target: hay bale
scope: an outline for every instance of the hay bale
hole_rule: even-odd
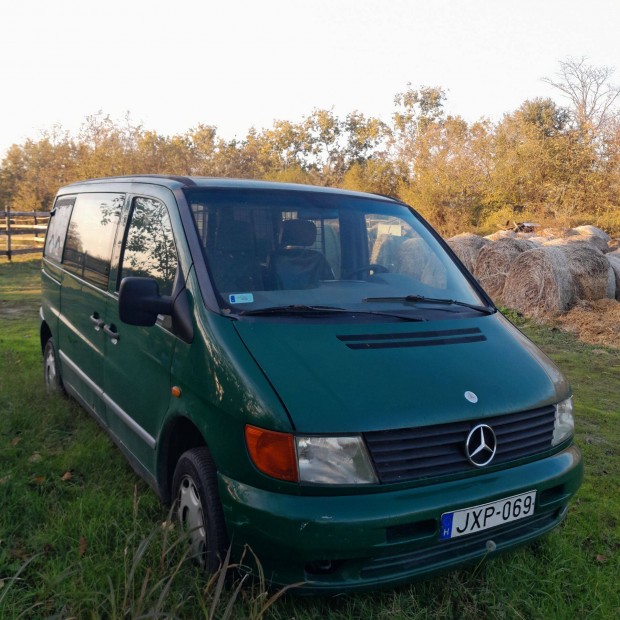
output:
[[[514,259],[522,253],[537,247],[529,241],[511,238],[505,238],[481,248],[476,260],[473,273],[487,293],[496,301],[500,302],[506,276]]]
[[[486,236],[484,238],[490,241],[495,242],[507,238],[516,238],[516,233],[511,230],[502,230],[497,232],[496,232]]]
[[[528,241],[539,247],[549,240],[548,238],[537,235],[535,235],[528,238]]]
[[[584,225],[573,228],[580,235],[591,236],[595,236],[601,239],[606,244],[611,241],[611,237],[601,229],[597,227],[590,225]]]
[[[405,240],[400,246],[398,250],[398,263],[400,273],[406,273],[411,275],[424,284],[437,288],[446,288],[447,284],[447,273],[443,264],[429,248],[425,241],[420,238],[411,238]]]
[[[476,259],[481,249],[485,246],[492,242],[487,239],[471,233],[464,233],[455,236],[447,240],[448,244],[461,261],[471,273],[473,271]]]
[[[608,251],[607,243],[600,237],[593,235],[589,235],[584,233],[570,236],[563,238],[557,238],[546,241],[543,245],[548,246],[559,246],[582,245],[597,249],[604,253]]]
[[[607,247],[608,245],[608,252],[613,252],[620,251],[620,239],[613,239],[608,242]]]
[[[542,237],[552,239],[559,238],[557,239],[567,238],[571,236],[577,235],[580,233],[575,232],[575,230],[571,228],[553,227],[542,229],[538,234]]]
[[[585,300],[596,300],[608,297],[610,284],[610,265],[604,254],[596,248],[583,244],[570,244],[560,247],[566,258],[569,269],[575,283],[577,298]],[[615,278],[614,280],[614,294],[615,292]]]
[[[398,251],[400,247],[405,240],[405,237],[386,234],[380,234],[375,241],[371,255],[371,263],[384,265],[392,272],[399,272],[399,262]]]
[[[616,288],[615,291],[615,299],[620,301],[620,254],[613,253],[605,255],[610,265],[614,278]]]
[[[617,299],[618,290],[615,272],[611,264],[608,271],[607,297],[607,298],[613,300]]]
[[[553,247],[539,247],[520,254],[514,259],[506,276],[502,296],[504,302],[507,306],[515,309],[530,317],[540,317],[557,315],[565,312],[576,302],[576,287],[565,256],[562,249]]]

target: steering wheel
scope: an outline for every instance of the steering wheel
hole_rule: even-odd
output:
[[[381,264],[371,263],[366,265],[359,267],[349,272],[343,279],[350,279],[354,276],[360,273],[370,272],[372,271],[378,273],[388,273],[390,270]]]

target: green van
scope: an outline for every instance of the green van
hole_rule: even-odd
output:
[[[328,188],[250,181],[146,175],[92,180],[63,187],[57,194],[45,243],[42,271],[41,344],[47,389],[67,391],[99,421],[133,465],[166,503],[173,503],[194,555],[207,571],[215,570],[229,546],[237,559],[247,545],[255,552],[272,584],[306,582],[313,591],[336,592],[400,583],[527,543],[560,524],[584,474],[580,452],[574,444],[571,389],[555,365],[505,318],[438,235],[410,208],[393,198]]]

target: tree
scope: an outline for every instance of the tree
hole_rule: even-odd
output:
[[[578,59],[569,58],[560,62],[560,69],[555,79],[551,78],[543,78],[544,82],[559,90],[569,100],[572,107],[572,115],[577,128],[583,132],[599,132],[613,118],[617,116],[617,112],[612,108],[620,95],[620,86],[611,84],[610,80],[616,69],[607,66],[597,67],[586,64],[586,58],[582,57]]]

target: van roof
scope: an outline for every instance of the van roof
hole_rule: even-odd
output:
[[[112,183],[142,183],[158,185],[172,189],[179,189],[203,187],[216,188],[245,189],[271,189],[333,193],[355,196],[362,196],[369,197],[368,193],[339,189],[339,188],[291,183],[231,178],[145,174],[132,175],[98,178],[75,182],[62,188],[62,190],[84,186]],[[378,194],[373,195],[400,202],[397,198]]]

